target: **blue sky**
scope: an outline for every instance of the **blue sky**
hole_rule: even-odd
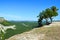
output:
[[[41,11],[52,6],[55,6],[60,9],[60,0],[0,0],[0,17],[4,17],[7,21],[8,20],[21,21],[21,20],[24,21],[24,20],[27,21],[37,21],[37,17]],[[58,16],[53,19],[55,20],[60,20],[60,10],[58,11],[59,15]]]

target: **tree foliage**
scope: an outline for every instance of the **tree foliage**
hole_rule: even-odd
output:
[[[54,6],[50,7],[52,8],[48,8],[46,9],[41,12],[40,13],[38,17],[39,18],[38,21],[39,26],[41,24],[43,19],[47,20],[46,21],[46,24],[50,23],[48,21],[49,18],[52,24],[52,17],[54,17],[58,16],[58,11],[57,13],[58,9]]]

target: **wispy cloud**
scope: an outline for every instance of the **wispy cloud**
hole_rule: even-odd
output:
[[[21,20],[23,18],[21,16],[10,14],[4,14],[0,13],[0,17],[3,17],[8,20]]]
[[[22,16],[20,15],[12,14],[0,13],[0,17],[4,17],[6,20],[10,20],[19,21],[31,21],[34,20],[32,21],[38,20],[36,18],[32,17],[33,18],[29,17]]]

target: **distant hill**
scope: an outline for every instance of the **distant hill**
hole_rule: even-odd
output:
[[[60,20],[53,20],[53,22],[60,22]]]

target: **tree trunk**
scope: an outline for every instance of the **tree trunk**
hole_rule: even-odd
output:
[[[52,18],[50,16],[51,24],[52,22]]]
[[[46,24],[48,24],[48,21],[46,17]]]
[[[38,19],[38,26],[42,26],[42,20],[44,19]]]

